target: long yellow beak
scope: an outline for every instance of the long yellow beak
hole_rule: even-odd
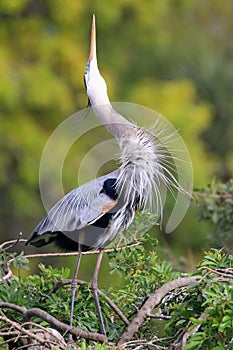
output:
[[[96,37],[95,20],[95,16],[93,13],[92,23],[91,34],[90,51],[89,57],[89,61],[96,60]]]

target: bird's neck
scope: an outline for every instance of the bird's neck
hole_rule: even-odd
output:
[[[118,186],[119,190],[123,188],[125,200],[132,203],[135,199],[135,196],[139,198],[141,202],[152,195],[155,178],[156,151],[152,136],[148,133],[140,128],[134,126],[130,133],[125,134],[120,141],[121,155],[120,160],[122,164],[120,170],[118,181]]]
[[[113,108],[110,102],[107,91],[107,87],[105,82],[98,69],[97,61],[92,63],[92,70],[95,72],[93,80],[90,80],[87,86],[87,93],[92,107],[96,115],[101,122],[114,136],[118,141],[121,139],[122,135],[124,135],[127,129],[129,129],[132,124],[126,119],[116,111]]]
[[[131,133],[130,132],[132,128],[132,124],[126,119],[113,109],[112,105],[110,103],[96,105],[92,104],[93,109],[96,115],[101,122],[114,136],[117,140],[119,142],[126,133],[127,132]]]

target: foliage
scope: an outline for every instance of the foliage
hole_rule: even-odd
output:
[[[147,318],[137,333],[135,345],[141,340],[149,342],[153,342],[154,346],[162,346],[166,349],[171,349],[171,344],[181,344],[181,340],[189,333],[184,349],[226,349],[231,349],[233,337],[233,296],[232,292],[233,266],[233,256],[220,250],[211,250],[205,254],[204,258],[197,267],[197,273],[201,276],[200,282],[169,292],[153,310],[153,314],[157,315],[157,320]],[[105,292],[118,306],[127,318],[131,321],[150,294],[161,286],[185,275],[179,272],[174,271],[172,267],[164,261],[160,261],[154,251],[157,241],[150,238],[150,252],[143,245],[148,242],[149,236],[145,236],[140,245],[110,252],[108,254],[111,271],[119,273],[125,281],[124,285],[117,290],[110,288]],[[25,276],[21,273],[13,277],[10,283],[5,282],[0,287],[0,302],[8,302],[23,306],[28,309],[36,307],[46,311],[60,321],[67,323],[69,318],[71,288],[70,283],[59,288],[56,292],[52,292],[54,285],[60,280],[65,280],[71,276],[68,268],[56,269],[39,264],[40,274]],[[93,299],[87,283],[79,285],[76,297],[74,316],[74,325],[93,332],[99,332],[99,327]],[[100,300],[104,315],[109,340],[113,345],[125,330],[125,325],[122,321],[113,311],[106,302],[105,298],[101,296]],[[13,316],[15,321],[21,322],[21,315],[5,308],[4,312],[9,318]],[[26,259],[21,256],[16,258],[18,268],[25,268]],[[79,349],[89,349],[89,342],[83,340],[77,342]],[[37,318],[33,321],[48,328],[48,323]],[[96,345],[95,349],[108,349],[103,345]],[[146,342],[143,347],[147,348]],[[163,332],[164,322],[166,322]]]
[[[183,330],[191,332],[198,326],[198,330],[191,334],[185,350],[192,349],[225,349],[225,345],[229,349],[233,348],[233,342],[232,344],[233,334],[232,322],[233,316],[233,291],[232,287],[233,269],[233,256],[218,250],[212,250],[205,255],[198,267],[199,272],[202,276],[201,281],[198,285],[192,286],[180,293],[174,295],[172,301],[166,304],[167,312],[171,315],[171,319],[166,325],[166,334],[173,337],[175,333],[179,337]]]
[[[0,189],[2,205],[0,212],[0,228],[2,236],[10,233],[14,237],[16,228],[21,227],[27,233],[43,213],[38,193],[38,169],[42,152],[48,138],[55,127],[69,115],[86,106],[86,96],[83,84],[83,72],[86,62],[89,44],[90,20],[92,12],[96,13],[98,30],[99,64],[108,83],[111,100],[126,101],[144,104],[164,114],[184,135],[194,163],[196,186],[205,183],[208,176],[220,168],[216,162],[216,155],[224,159],[223,176],[232,171],[232,139],[230,134],[232,119],[232,100],[230,95],[232,76],[232,57],[231,33],[233,5],[230,0],[225,1],[215,0],[210,2],[190,1],[136,1],[122,0],[110,5],[108,1],[87,2],[70,0],[64,5],[63,1],[8,0],[0,2],[0,71],[1,75],[0,88],[0,117],[1,127],[0,164],[1,168],[0,181]],[[66,163],[64,171],[64,183],[72,187],[78,184],[74,180],[74,169],[81,161],[80,153],[86,152],[88,140],[83,140],[78,149]],[[210,145],[211,154],[205,150],[200,136],[206,129],[205,139]]]
[[[118,273],[125,276],[126,288],[120,289],[116,292],[110,289],[108,293],[119,306],[125,314],[134,315],[135,311],[135,307],[139,307],[143,302],[145,296],[151,292],[154,287],[155,275],[158,283],[162,284],[174,275],[170,266],[165,263],[160,264],[159,260],[155,253],[148,253],[144,247],[140,245],[132,249],[127,248],[119,252],[116,251],[109,254],[111,268],[113,273],[117,269]],[[38,307],[46,311],[58,319],[64,321],[69,319],[70,301],[71,293],[70,284],[51,294],[54,285],[60,280],[65,280],[71,276],[69,268],[55,269],[50,266],[46,267],[40,263],[40,275],[20,276],[15,276],[10,284],[5,283],[0,286],[0,301],[14,303],[18,305],[23,305],[28,309],[34,307]],[[74,325],[93,332],[98,332],[99,328],[93,297],[87,283],[79,286],[76,296]],[[115,317],[113,322],[112,311],[106,303],[102,296],[100,300],[104,315],[106,326],[110,341],[117,339],[124,328],[122,321]],[[15,318],[20,322],[20,314]],[[25,261],[23,261],[22,267],[24,268]],[[46,325],[42,321],[41,325]],[[126,270],[130,272],[126,274]],[[157,241],[151,243],[155,244]]]
[[[209,237],[212,245],[219,247],[225,247],[228,251],[233,251],[233,217],[232,213],[233,203],[233,181],[231,178],[229,181],[224,183],[220,183],[213,181],[207,188],[203,189],[201,193],[197,193],[197,198],[199,209],[199,216],[200,220],[207,221],[211,223],[212,232],[210,232]]]

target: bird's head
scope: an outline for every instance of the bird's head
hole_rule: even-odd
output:
[[[96,51],[96,39],[95,20],[95,16],[93,15],[91,35],[90,52],[89,57],[84,75],[84,80],[87,92],[88,97],[92,106],[96,105],[105,104],[109,103],[107,92],[107,87],[105,81],[101,75],[98,68],[97,58]]]

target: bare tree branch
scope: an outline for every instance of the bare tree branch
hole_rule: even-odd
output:
[[[87,339],[88,340],[92,340],[102,342],[103,342],[107,339],[102,334],[91,332],[84,330],[81,329],[77,327],[73,327],[71,330],[69,325],[65,324],[49,314],[45,311],[38,308],[32,308],[28,310],[23,314],[23,320],[24,322],[28,322],[32,319],[31,318],[35,316],[40,318],[56,328],[57,328],[64,332],[67,332],[75,336]]]
[[[46,328],[39,324],[31,322],[27,322],[22,325],[25,328],[33,326],[37,328],[32,329],[38,333],[41,333],[41,330],[45,338],[52,343],[56,343],[56,345],[59,344],[59,349],[61,346],[62,345],[66,350],[66,344],[62,335],[56,330],[52,328]]]
[[[28,258],[46,257],[60,257],[73,256],[77,256],[78,252],[62,252],[58,253],[50,253],[34,254],[26,255],[23,257],[30,259]],[[104,249],[104,252],[107,253],[121,250],[126,248],[133,247],[137,246],[141,244],[141,242],[137,241],[127,246],[123,246],[115,248]],[[98,254],[99,252],[99,250],[92,250],[90,251],[82,252],[82,255],[87,255]]]
[[[37,328],[29,328],[31,329],[25,328],[26,324],[22,324],[15,322],[6,317],[2,311],[0,311],[0,320],[4,322],[8,327],[8,332],[0,332],[0,336],[6,336],[9,338],[0,344],[2,345],[10,343],[16,343],[19,339],[23,343],[22,347],[17,345],[17,349],[21,349],[25,348],[30,349],[35,349],[36,345],[42,345],[44,349],[54,349],[54,346],[59,346],[59,349],[64,350],[67,348],[64,340],[61,334],[54,329],[44,327],[40,325],[32,323],[26,325],[34,326]],[[9,332],[9,325],[11,330]]]
[[[4,302],[0,302],[0,308],[8,308],[13,310],[16,311],[21,312],[19,313],[24,314],[24,312],[28,311],[27,310],[26,308],[12,303]]]
[[[161,301],[168,293],[177,288],[180,288],[188,285],[192,283],[197,282],[197,280],[201,278],[201,276],[193,276],[189,277],[185,277],[176,279],[168,282],[153,292],[142,306],[139,311],[135,317],[130,323],[126,330],[118,341],[118,345],[120,346],[132,339],[132,338],[138,330],[139,328],[154,308],[155,306],[159,305]]]
[[[30,331],[24,328],[19,324],[16,322],[11,320],[7,317],[5,316],[3,312],[1,312],[0,319],[1,320],[6,323],[10,325],[21,333],[24,334],[25,334],[31,338],[35,339],[35,340],[41,344],[45,344],[47,341],[44,339],[34,334]]]
[[[74,328],[70,329],[70,326],[58,320],[57,319],[46,312],[38,308],[34,308],[27,310],[24,308],[14,304],[8,303],[0,303],[0,308],[8,308],[21,312],[23,317],[23,322],[30,322],[31,318],[35,316],[40,318],[56,328],[64,332],[67,332],[75,336],[84,338],[88,340],[90,340],[97,341],[102,343],[102,342],[106,341],[106,339],[102,334],[91,332],[86,331],[81,329],[77,327],[72,327]]]
[[[1,249],[4,251],[6,251],[13,247],[20,242],[25,242],[28,240],[20,238],[22,237],[22,232],[20,232],[18,238],[16,239],[3,242],[0,246],[0,250]],[[5,246],[9,245],[8,247],[4,248]]]

